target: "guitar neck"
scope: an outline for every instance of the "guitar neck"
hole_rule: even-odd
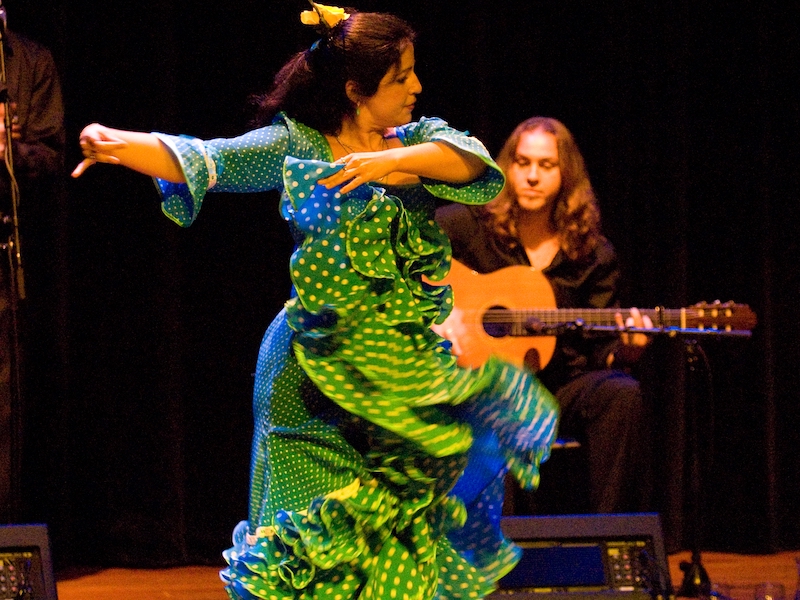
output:
[[[502,323],[525,326],[534,321],[543,325],[555,325],[563,323],[574,323],[579,321],[588,325],[605,326],[616,326],[616,314],[620,313],[626,315],[630,309],[615,308],[597,309],[532,308],[530,309],[489,309],[484,316],[484,323]],[[709,314],[709,309],[695,308],[690,307],[678,309],[639,309],[643,316],[649,316],[655,327],[675,327],[685,329]]]

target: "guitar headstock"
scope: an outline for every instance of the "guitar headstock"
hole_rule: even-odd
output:
[[[687,325],[699,329],[713,329],[723,331],[750,331],[757,325],[757,317],[748,305],[735,303],[731,301],[722,303],[718,300],[711,303],[705,302],[696,303],[686,312]]]

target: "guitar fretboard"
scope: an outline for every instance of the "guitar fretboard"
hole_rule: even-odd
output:
[[[582,324],[594,326],[617,326],[616,313],[626,315],[629,310],[616,308],[604,309],[517,309],[493,308],[485,311],[482,322],[489,326],[493,325],[506,328],[506,335],[521,336],[530,335],[540,326],[547,327]],[[735,311],[729,306],[712,307],[669,309],[658,308],[652,309],[640,309],[640,314],[649,316],[655,328],[704,328],[709,329],[718,327],[715,322],[718,318],[721,324],[720,329],[730,330],[735,328]]]

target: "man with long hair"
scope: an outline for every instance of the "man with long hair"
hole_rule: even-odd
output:
[[[600,213],[581,153],[570,131],[557,119],[534,116],[520,124],[509,137],[496,160],[508,178],[502,193],[489,204],[479,207],[448,206],[437,211],[437,219],[451,239],[454,259],[483,275],[514,265],[530,266],[544,275],[552,288],[558,308],[617,308],[620,270],[615,250],[601,232]],[[622,333],[618,336],[589,335],[579,330],[560,334],[551,360],[541,369],[535,358],[525,362],[558,398],[561,408],[560,434],[576,438],[585,448],[589,473],[588,509],[596,513],[648,510],[650,487],[646,409],[639,383],[630,373],[630,367],[639,359],[648,341],[647,335]],[[617,326],[652,327],[650,319],[632,308],[629,315],[615,314]],[[450,322],[441,327],[444,336],[450,337],[458,354],[458,332],[464,330]],[[530,307],[536,307],[537,298],[530,298]],[[458,319],[458,309],[450,319]],[[457,291],[455,305],[460,307]]]

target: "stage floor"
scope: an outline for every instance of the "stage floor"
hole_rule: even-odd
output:
[[[159,598],[174,600],[227,600],[216,567],[183,567],[163,570],[108,569],[90,573],[60,574],[57,578],[58,600],[155,600]],[[755,585],[766,580],[783,583],[786,588],[787,600],[793,597],[797,580],[795,557],[800,557],[800,551],[765,555],[742,555],[710,552],[701,554],[702,563],[713,582],[728,584],[732,589],[732,596],[737,600],[753,600]],[[669,556],[670,569],[673,585],[678,589],[683,579],[683,573],[679,567],[680,562],[691,560],[688,551]]]

